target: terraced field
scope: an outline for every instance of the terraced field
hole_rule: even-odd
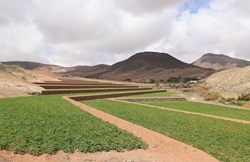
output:
[[[146,148],[146,144],[138,138],[127,132],[119,129],[115,126],[103,121],[76,107],[61,98],[61,95],[52,95],[48,96],[21,97],[17,98],[0,99],[0,144],[0,150],[10,150],[20,154],[24,152],[36,155],[44,153],[53,153],[59,150],[62,150],[66,152],[72,152],[76,149],[81,152],[91,152],[115,150],[121,151],[125,149],[130,150],[136,148]]]
[[[174,102],[141,102],[144,104],[150,105],[157,106],[179,110],[183,110],[191,112],[196,112],[200,113],[213,115],[230,118],[245,120],[250,121],[250,110],[248,110],[232,108],[224,106],[214,105],[202,103],[193,102],[185,101],[180,101],[182,102],[176,101],[172,101]]]
[[[38,155],[44,153],[54,153],[59,150],[70,152],[77,150],[81,152],[93,152],[115,150],[119,151],[126,150],[131,150],[137,148],[145,149],[148,145],[140,139],[125,131],[120,129],[115,126],[101,120],[74,106],[62,98],[65,94],[69,92],[68,97],[77,101],[84,100],[83,103],[102,111],[159,133],[200,149],[222,161],[250,161],[250,155],[249,151],[250,141],[250,124],[244,124],[191,114],[186,114],[182,112],[174,112],[169,110],[179,110],[189,112],[220,116],[250,121],[249,114],[250,111],[234,109],[226,107],[185,101],[173,102],[159,102],[161,101],[139,102],[145,105],[138,105],[138,103],[127,103],[118,101],[103,99],[103,98],[128,96],[127,98],[169,98],[179,97],[176,93],[159,90],[144,89],[140,87],[123,85],[117,85],[109,83],[87,82],[82,82],[69,80],[65,80],[60,82],[56,81],[53,82],[35,83],[48,89],[43,94],[49,93],[49,95],[3,99],[0,99],[0,137],[0,150],[10,150],[19,153],[30,153],[34,155]],[[153,106],[161,107],[161,109],[152,107]],[[116,91],[120,88],[123,91]]]
[[[93,96],[108,95],[114,94],[116,95],[133,94],[152,93],[150,89],[140,88],[135,86],[131,87],[122,85],[107,83],[75,81],[73,80],[65,80],[63,81],[57,81],[41,83],[35,83],[49,89],[45,92],[51,91],[51,95],[46,95],[38,96],[0,99],[0,150],[9,150],[18,153],[30,153],[34,155],[38,155],[44,153],[52,154],[59,150],[62,150],[66,152],[72,152],[76,149],[81,152],[91,152],[117,150],[117,151],[130,150],[137,148],[145,149],[148,145],[138,138],[127,132],[120,129],[115,126],[101,120],[74,106],[62,98],[69,89],[66,89],[74,87],[69,95]],[[90,93],[77,93],[84,85],[86,90],[81,92],[88,92]],[[123,92],[110,92],[112,91],[116,91],[121,85]],[[91,89],[97,89],[91,93],[88,90]],[[114,88],[107,88],[107,86],[111,86]],[[63,94],[54,95],[60,92]]]
[[[186,114],[178,112],[174,112],[161,109],[158,109],[146,106],[141,106],[131,103],[125,103],[117,101],[105,100],[96,100],[94,101],[83,101],[83,103],[102,111],[131,122],[147,128],[154,131],[158,132],[164,135],[186,143],[202,150],[222,161],[250,161],[250,155],[249,151],[250,141],[250,125],[217,119],[200,116],[196,115]],[[215,105],[211,105],[212,108]]]

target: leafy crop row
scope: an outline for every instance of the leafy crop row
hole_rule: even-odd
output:
[[[95,108],[131,122],[142,126],[165,135],[193,146],[202,150],[212,155],[218,159],[222,161],[231,161],[229,162],[239,161],[243,162],[246,161],[250,161],[250,125],[242,124],[223,120],[181,113],[168,111],[160,109],[151,108],[146,106],[140,106],[132,104],[127,103],[123,103],[115,101],[105,100],[97,100],[93,101],[84,101],[84,103]]]
[[[20,154],[22,152],[37,155],[43,153],[53,153],[59,150],[62,150],[66,152],[72,152],[75,150],[82,152],[91,152],[115,150],[121,151],[125,149],[130,150],[136,148],[146,148],[146,144],[138,138],[127,132],[119,129],[115,126],[103,121],[76,107],[61,98],[61,95],[52,95],[48,96],[42,96],[26,97],[3,99],[0,100],[0,150],[10,150]]]
[[[182,101],[164,102],[154,102],[149,101],[151,102],[142,102],[145,104],[170,108],[181,110],[189,111],[191,112],[195,112],[213,115],[231,118],[246,120],[250,120],[250,110],[238,109],[222,106],[209,104],[193,102],[186,101]]]

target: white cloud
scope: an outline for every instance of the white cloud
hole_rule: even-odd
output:
[[[236,1],[226,1],[227,2],[220,0],[216,1],[212,1],[209,8],[204,8],[200,9],[198,13],[194,14],[187,11],[182,13],[178,20],[174,21],[172,30],[170,38],[168,40],[176,43],[176,48],[170,51],[176,54],[180,58],[189,62],[194,61],[193,57],[199,57],[199,54],[203,54],[208,52],[212,52],[216,50],[222,51],[220,53],[228,54],[234,57],[246,58],[250,60],[250,56],[247,54],[250,49],[250,45],[249,47],[246,42],[250,41],[250,32],[249,28],[250,22],[250,10],[242,15],[241,11],[238,7],[241,5],[235,5]],[[239,4],[243,3],[243,4],[247,1],[237,1]]]
[[[0,41],[0,61],[17,60],[22,60],[39,61],[47,63],[54,63],[69,66],[77,65],[106,63],[110,64],[127,58],[136,52],[147,50],[153,51],[166,52],[184,61],[192,62],[203,54],[210,52],[220,52],[234,57],[243,58],[250,60],[249,52],[250,48],[249,44],[250,40],[250,6],[247,0],[238,1],[234,0],[223,1],[223,0],[210,1],[206,0],[205,4],[199,0],[160,0],[156,2],[151,0],[129,0],[125,1],[119,0],[45,0],[41,1],[37,0],[25,0],[21,1],[15,0],[8,1],[0,0],[0,32],[1,36]]]
[[[27,24],[29,25],[23,24],[14,24],[12,23],[0,28],[0,36],[1,34],[0,41],[0,47],[1,59],[5,58],[5,60],[28,60],[37,59],[36,51],[39,49],[42,44],[42,36],[37,29],[33,24]]]

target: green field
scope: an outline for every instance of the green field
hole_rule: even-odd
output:
[[[62,95],[51,95],[47,96],[39,96],[14,98],[0,99],[0,150],[9,150],[18,153],[29,153],[36,155],[43,153],[53,153],[59,150],[62,150],[66,152],[71,152],[75,150],[82,152],[91,152],[115,150],[121,151],[124,150],[130,150],[136,148],[146,148],[146,144],[136,137],[129,133],[120,129],[115,126],[103,121],[76,107],[67,101],[61,98]]]
[[[177,140],[193,146],[202,150],[208,153],[218,159],[222,161],[229,162],[227,161],[234,162],[234,161],[245,162],[250,161],[250,125],[217,119],[182,113],[163,110],[161,109],[152,108],[145,106],[140,106],[132,104],[127,103],[123,103],[115,101],[105,100],[94,100],[90,101],[84,101],[83,103],[123,119],[142,126]]]
[[[150,93],[146,94],[136,95],[126,96],[126,98],[130,98],[143,97],[171,97],[177,95],[177,93],[173,92],[159,92],[155,93]]]
[[[141,103],[145,104],[163,107],[175,109],[201,113],[219,116],[224,117],[239,119],[246,120],[250,121],[250,110],[239,109],[216,105],[201,103],[185,101],[180,101],[162,102],[158,102],[152,101],[154,102],[148,101],[150,102],[143,102]]]

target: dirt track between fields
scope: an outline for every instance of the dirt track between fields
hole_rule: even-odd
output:
[[[116,117],[85,105],[70,99],[66,97],[63,97],[68,101],[86,111],[97,117],[116,125],[117,126],[122,129],[124,129],[132,133],[136,136],[139,137],[149,145],[149,148],[146,150],[140,150],[120,153],[119,157],[115,157],[119,161],[120,157],[124,160],[140,161],[164,161],[181,162],[185,161],[186,162],[191,161],[189,162],[200,161],[198,162],[204,161],[208,162],[219,161],[198,149],[192,147],[178,141],[172,139],[153,131],[149,130],[145,128],[129,122]]]
[[[157,106],[149,105],[140,103],[132,102],[125,101],[117,99],[109,99],[111,100],[132,104],[144,106],[155,108],[161,109],[169,111],[179,112],[187,114],[197,115],[202,116],[218,119],[226,120],[229,121],[236,122],[244,124],[250,124],[250,121],[237,119],[224,117],[213,115],[206,114],[194,112],[187,111],[174,109],[170,108],[168,108]]]
[[[14,154],[9,151],[0,151],[0,161],[9,162],[15,161],[20,162],[83,162],[87,161],[96,162],[116,162],[120,161],[127,162],[184,162],[215,162],[219,161],[206,153],[181,142],[172,139],[158,133],[129,122],[116,117],[85,105],[71,99],[67,97],[62,97],[67,100],[76,106],[103,120],[115,125],[132,133],[136,136],[140,138],[144,141],[149,145],[148,149],[144,150],[137,150],[121,152],[112,151],[108,152],[86,153],[81,153],[77,152],[73,153],[65,153],[62,151],[57,152],[55,155],[42,154],[41,156],[33,156],[28,154],[22,155],[18,154]]]

